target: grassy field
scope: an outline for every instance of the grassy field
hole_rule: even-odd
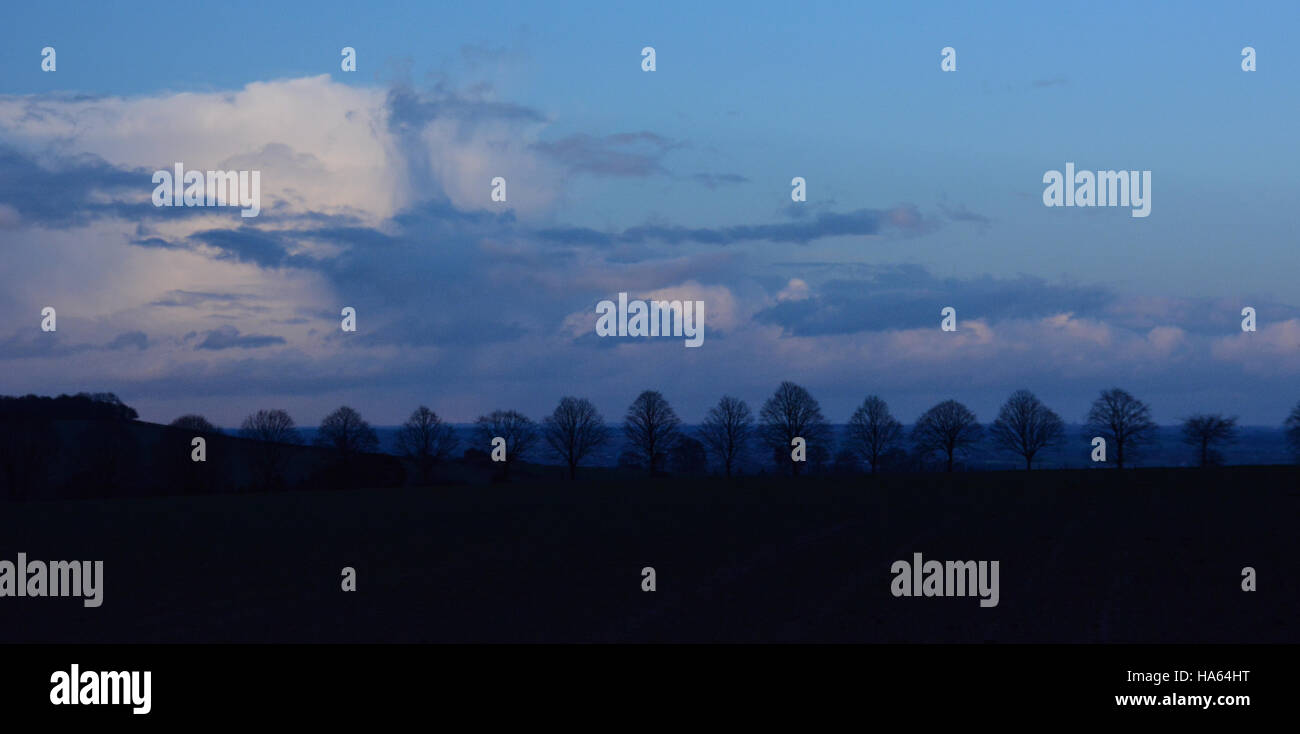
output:
[[[73,598],[0,598],[0,642],[556,642],[624,641],[759,642],[1300,642],[1295,615],[1300,605],[1300,468],[1231,467],[1213,470],[1163,469],[925,474],[846,478],[542,482],[433,488],[0,503],[0,559],[104,560],[104,606],[90,610]],[[893,598],[890,564],[917,551],[932,560],[1000,560],[1000,604],[989,609],[968,598]],[[358,591],[340,591],[342,567],[357,569]],[[1243,566],[1257,569],[1258,592],[1241,591]],[[657,569],[657,591],[641,591],[642,567]]]

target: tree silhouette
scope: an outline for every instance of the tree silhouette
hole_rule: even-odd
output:
[[[1300,403],[1297,403],[1289,415],[1284,424],[1288,441],[1296,455],[1297,461],[1300,461]]]
[[[861,459],[869,463],[873,474],[878,471],[881,457],[892,447],[900,441],[903,431],[902,424],[893,417],[885,401],[874,395],[869,395],[851,416],[848,426],[848,431],[851,447]]]
[[[491,447],[492,441],[496,436],[505,440],[505,460],[501,463],[503,479],[508,479],[512,467],[516,461],[528,455],[538,439],[538,431],[536,423],[518,411],[510,410],[496,410],[477,419],[476,426],[480,439],[485,446]]]
[[[998,447],[1023,457],[1026,471],[1031,470],[1034,457],[1040,450],[1060,443],[1064,437],[1064,422],[1056,413],[1048,408],[1029,390],[1017,390],[1001,408],[998,417],[990,427],[990,434]]]
[[[1183,442],[1197,448],[1200,466],[1204,467],[1209,465],[1221,463],[1222,458],[1214,446],[1235,442],[1237,417],[1226,418],[1219,414],[1196,414],[1185,419],[1182,426]]]
[[[1157,427],[1150,417],[1150,410],[1147,405],[1122,389],[1114,388],[1105,391],[1093,402],[1086,420],[1089,435],[1099,435],[1115,446],[1117,467],[1123,469],[1127,452],[1132,459],[1141,447],[1153,441]]]
[[[459,442],[452,427],[446,424],[436,413],[422,404],[416,409],[399,429],[396,438],[396,447],[399,452],[413,461],[420,472],[421,481],[425,484],[431,483],[433,469],[451,455]]]
[[[725,476],[730,477],[737,461],[742,457],[753,432],[753,415],[748,405],[742,400],[729,396],[723,396],[718,404],[709,410],[698,432],[701,440],[708,451],[712,452],[723,466]]]
[[[818,403],[806,389],[790,381],[784,381],[764,404],[760,412],[760,434],[764,442],[771,451],[778,466],[789,466],[792,473],[798,474],[801,469],[800,462],[791,460],[792,442],[794,438],[801,437],[805,440],[810,458],[816,448],[818,455],[830,456],[830,429],[822,414]]]
[[[602,417],[594,405],[586,398],[562,397],[553,413],[543,420],[543,436],[553,452],[563,460],[568,467],[570,480],[576,479],[577,466],[594,451],[609,440],[609,431]]]
[[[704,444],[697,440],[683,434],[669,451],[668,462],[670,470],[676,474],[687,476],[700,476],[706,474],[708,470],[707,454]]]
[[[188,414],[178,417],[169,424],[171,427],[180,428],[194,433],[212,435],[217,435],[222,434],[220,430],[201,415],[193,414]]]
[[[855,449],[846,447],[839,450],[835,455],[832,465],[831,470],[833,474],[841,476],[847,476],[861,473],[861,456]]]
[[[286,411],[278,409],[267,410],[261,409],[245,418],[239,430],[239,435],[243,438],[259,442],[254,452],[264,486],[271,487],[275,486],[282,480],[281,473],[288,456],[286,445],[297,445],[303,442],[293,420]]]
[[[645,390],[635,399],[626,413],[623,431],[632,451],[638,456],[640,464],[652,475],[662,470],[669,452],[680,438],[680,421],[675,412],[659,391]]]
[[[946,471],[953,472],[954,457],[976,443],[982,434],[982,429],[978,423],[975,414],[962,404],[954,400],[946,400],[926,411],[917,421],[912,431],[912,440],[920,454],[941,453],[946,457]]]
[[[358,412],[347,406],[342,406],[327,416],[321,423],[314,441],[315,445],[333,449],[338,457],[345,463],[349,463],[357,454],[378,451],[378,440],[374,431]]]

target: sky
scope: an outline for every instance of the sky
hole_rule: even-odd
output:
[[[832,422],[843,422],[867,394],[880,394],[906,423],[939,400],[958,398],[988,422],[1011,391],[1028,387],[1069,421],[1080,421],[1099,390],[1119,385],[1146,401],[1162,424],[1199,412],[1225,412],[1253,425],[1279,425],[1300,396],[1300,262],[1294,213],[1298,61],[1288,44],[1300,14],[1295,3],[1097,3],[1074,9],[1036,3],[933,3],[883,8],[864,3],[461,3],[220,3],[197,14],[190,5],[47,3],[6,7],[0,45],[0,394],[113,391],[152,422],[196,412],[229,427],[259,408],[286,408],[303,426],[348,403],[377,425],[398,424],[420,403],[457,422],[503,407],[541,418],[565,394],[589,398],[613,422],[642,389],[659,389],[691,423],[726,393],[759,405],[783,379],[807,386]],[[619,295],[704,302],[705,342],[596,336],[596,304]],[[1045,171],[1076,169],[1151,171],[1151,215],[1136,219],[1126,207],[1050,208],[1042,204]],[[246,219],[234,208],[153,206],[154,171],[185,169],[260,171],[261,214]],[[342,307],[357,309],[357,332],[340,330]],[[941,308],[956,308],[957,331],[941,331]],[[41,331],[43,307],[57,308],[57,331]],[[1257,309],[1257,331],[1240,329],[1244,306]],[[356,49],[356,72],[340,69],[342,47]],[[506,202],[491,200],[491,179],[507,180]],[[794,176],[806,179],[807,201],[791,201]],[[1242,71],[1244,46],[1256,49],[1257,71]],[[956,71],[941,71],[942,48],[955,49]],[[43,47],[56,49],[56,70],[42,71]],[[655,48],[656,70],[642,71],[643,47]]]

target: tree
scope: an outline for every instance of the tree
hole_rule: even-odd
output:
[[[668,463],[671,471],[676,474],[687,476],[698,476],[706,474],[708,470],[707,453],[704,445],[695,439],[683,434],[669,451]]]
[[[975,414],[962,404],[954,400],[946,400],[926,411],[918,420],[912,431],[912,439],[920,454],[940,453],[946,457],[946,471],[953,472],[954,457],[976,443],[982,434],[982,429],[978,423]]]
[[[680,421],[672,407],[658,391],[646,390],[637,397],[627,411],[623,430],[628,443],[639,458],[639,462],[652,476],[663,469],[668,452],[680,438]]]
[[[1286,431],[1287,438],[1298,460],[1300,460],[1300,403],[1296,404],[1284,424]]]
[[[543,432],[545,440],[555,454],[564,461],[568,468],[570,479],[576,479],[577,466],[594,451],[608,442],[609,432],[602,416],[591,402],[585,398],[563,397],[553,413],[543,420]]]
[[[1120,468],[1124,467],[1126,452],[1131,460],[1139,449],[1153,440],[1157,427],[1150,417],[1150,410],[1147,405],[1122,389],[1114,388],[1105,391],[1093,402],[1086,420],[1089,435],[1099,435],[1115,446],[1116,465]]]
[[[851,448],[843,448],[835,454],[832,468],[832,472],[837,475],[844,476],[857,474],[861,472],[860,459],[861,458],[858,452]]]
[[[501,437],[505,442],[505,459],[502,463],[502,477],[508,479],[512,467],[515,461],[527,455],[535,444],[538,437],[537,425],[530,418],[514,410],[496,410],[488,414],[479,417],[476,422],[477,431],[483,444],[490,447],[494,438]]]
[[[213,435],[217,435],[222,432],[202,415],[192,414],[187,414],[181,416],[174,420],[169,424],[171,427],[180,428],[195,433]]]
[[[861,459],[869,463],[873,474],[878,471],[881,457],[892,447],[900,441],[903,431],[902,424],[893,417],[885,401],[874,395],[869,395],[851,416],[848,426],[848,431],[851,447]]]
[[[319,446],[333,449],[344,463],[348,463],[358,454],[378,451],[378,440],[374,431],[358,412],[347,406],[342,406],[327,416],[321,423],[314,443]]]
[[[822,414],[818,403],[806,389],[790,381],[784,381],[764,404],[760,412],[760,434],[764,442],[772,452],[779,466],[788,465],[792,473],[798,474],[802,463],[791,460],[792,442],[795,437],[802,437],[805,441],[810,456],[815,452],[829,456],[830,429]]]
[[[427,484],[431,481],[433,469],[453,453],[459,442],[452,427],[444,422],[436,413],[422,404],[416,409],[399,429],[396,438],[396,446],[399,452],[413,461],[420,472],[422,482]]]
[[[1237,417],[1224,418],[1221,414],[1196,414],[1185,419],[1182,426],[1183,442],[1197,448],[1200,466],[1207,466],[1220,463],[1222,458],[1215,446],[1236,441]]]
[[[1017,390],[1001,408],[998,417],[990,427],[990,433],[997,446],[1024,459],[1026,471],[1031,470],[1034,457],[1040,450],[1060,443],[1064,437],[1064,422],[1056,413],[1048,408],[1029,390]]]
[[[276,409],[272,410],[259,410],[245,418],[240,427],[239,435],[244,438],[268,443],[291,444],[295,445],[301,443],[301,437],[296,429],[294,421],[286,411]]]
[[[239,435],[243,438],[259,442],[254,452],[264,485],[270,488],[280,482],[283,466],[288,455],[285,445],[297,445],[303,442],[293,420],[286,411],[278,409],[267,410],[261,409],[245,418],[239,430]]]
[[[722,465],[726,476],[730,477],[737,462],[744,454],[753,432],[753,415],[748,405],[742,400],[728,396],[723,396],[718,404],[709,410],[698,432],[705,447],[714,454]]]

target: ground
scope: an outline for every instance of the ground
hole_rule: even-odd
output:
[[[1095,470],[800,478],[595,480],[371,490],[45,501],[0,501],[0,559],[104,560],[104,603],[97,609],[84,608],[78,599],[0,597],[0,642],[585,642],[589,641],[792,642],[1298,642],[1300,468],[1232,467],[1221,469]],[[982,609],[976,598],[893,598],[890,565],[917,552],[936,560],[999,560],[1000,604]],[[357,569],[357,592],[341,591],[342,567]],[[1241,590],[1244,566],[1256,568],[1258,591]],[[644,566],[656,568],[657,591],[641,591]]]

